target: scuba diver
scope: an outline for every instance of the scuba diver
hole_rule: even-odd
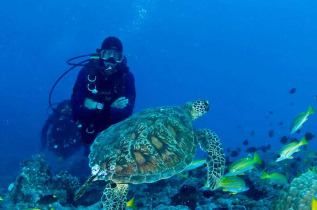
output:
[[[82,135],[82,141],[86,149],[86,155],[90,145],[94,140],[98,133],[104,130],[110,126],[125,119],[131,115],[134,107],[136,94],[133,74],[129,70],[126,57],[122,54],[123,48],[121,41],[115,37],[108,37],[103,41],[101,49],[96,49],[100,59],[91,59],[88,64],[90,64],[82,68],[78,75],[77,80],[73,88],[73,93],[71,99],[71,104],[73,120],[77,123]]]
[[[114,124],[123,120],[132,115],[136,97],[134,77],[129,70],[126,57],[122,54],[123,48],[121,41],[115,37],[108,37],[102,42],[101,49],[97,49],[97,53],[79,56],[72,58],[66,62],[73,66],[58,78],[53,86],[49,95],[49,106],[54,111],[48,118],[42,130],[41,137],[41,150],[47,149],[52,151],[57,155],[65,159],[70,156],[84,145],[85,151],[85,156],[88,156],[90,145],[99,133]],[[55,87],[62,77],[77,66],[83,67],[78,74],[76,82],[73,88],[73,92],[70,100],[66,100],[58,104],[56,108],[51,104],[51,96]],[[89,58],[78,63],[72,63],[73,60],[89,56]]]
[[[72,113],[70,105],[70,100],[65,100],[57,105],[56,110],[59,112],[53,112],[47,119],[42,129],[41,134],[41,151],[47,149],[55,153],[58,157],[59,161],[66,159],[71,156],[71,155],[82,147],[81,140],[81,134],[76,124],[73,120],[71,116]]]

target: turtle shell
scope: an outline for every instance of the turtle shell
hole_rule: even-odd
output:
[[[90,164],[94,175],[94,169],[98,179],[111,180],[116,183],[133,183],[133,184],[154,182],[159,180],[168,178],[184,170],[192,161],[196,150],[196,146],[192,122],[187,112],[182,107],[161,107],[157,108],[151,108],[138,113],[117,124],[113,125],[101,133],[96,139],[91,147],[91,152],[89,156]]]

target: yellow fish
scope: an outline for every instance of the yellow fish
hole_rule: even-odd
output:
[[[300,142],[296,142],[296,141],[290,143],[282,147],[282,148],[279,153],[280,157],[275,161],[278,162],[287,159],[293,159],[292,155],[295,153],[300,151],[299,147],[303,145],[307,145],[309,143],[306,140],[305,135]]]
[[[234,176],[242,174],[245,172],[254,168],[254,164],[261,164],[262,162],[258,154],[257,155],[256,151],[253,158],[248,156],[247,158],[240,159],[236,161],[235,161],[229,165],[229,172],[223,176],[225,177]]]
[[[262,175],[260,179],[268,179],[272,182],[271,183],[279,185],[284,185],[288,184],[287,178],[282,174],[276,173],[268,174],[264,171],[263,170]]]
[[[132,197],[127,203],[126,206],[133,209],[137,209],[136,208],[134,204],[134,199],[136,198]]]
[[[315,198],[313,196],[312,198],[312,210],[317,210],[317,202]]]
[[[291,130],[291,134],[295,133],[297,130],[301,129],[302,126],[304,122],[306,122],[308,120],[308,116],[315,113],[315,112],[310,104],[308,111],[306,112],[301,113],[298,115],[296,117],[292,124]]]
[[[3,201],[3,199],[0,195],[0,201]]]
[[[228,192],[230,192],[230,194],[235,194],[243,192],[249,190],[248,186],[247,188],[244,180],[236,176],[232,176],[230,177],[223,177],[221,181],[217,187],[219,188],[223,188],[223,191]]]

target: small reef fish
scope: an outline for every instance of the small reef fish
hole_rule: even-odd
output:
[[[43,209],[35,208],[30,208],[26,209],[23,210],[41,210]],[[54,208],[49,209],[52,210],[54,210]]]
[[[217,187],[218,188],[223,188],[223,191],[228,192],[230,192],[230,194],[235,194],[243,192],[249,190],[248,186],[247,188],[246,185],[246,184],[244,180],[236,176],[232,176],[230,177],[223,177],[221,181]]]
[[[255,152],[259,149],[255,147],[248,147],[250,148],[246,149],[246,152],[251,153]]]
[[[296,88],[292,88],[289,92],[290,94],[294,94],[296,92]]]
[[[243,145],[246,146],[250,143],[249,142],[247,139],[243,141]]]
[[[261,164],[262,162],[258,154],[255,151],[253,159],[249,157],[237,160],[238,161],[235,161],[229,165],[229,172],[223,176],[227,177],[243,174],[245,172],[254,168],[254,164]]]
[[[47,205],[55,202],[58,201],[58,197],[55,195],[46,195],[44,196],[37,201],[38,204]]]
[[[308,131],[305,135],[307,141],[308,141],[312,140],[315,136],[315,135],[309,132]]]
[[[280,185],[284,185],[288,184],[287,178],[282,174],[277,173],[267,174],[264,170],[262,173],[261,179],[268,179],[270,180],[272,184]]]
[[[195,169],[202,166],[206,163],[206,159],[196,159],[198,160],[194,160],[190,165],[186,167],[184,171],[187,171]]]
[[[136,198],[132,197],[127,203],[126,206],[133,209],[136,209],[136,206],[134,204],[134,199]]]
[[[317,202],[315,198],[313,196],[312,198],[312,210],[317,210]]]
[[[3,199],[0,195],[0,201],[3,201]]]
[[[304,136],[300,142],[292,142],[282,147],[282,148],[279,153],[280,157],[275,161],[278,162],[287,159],[293,159],[292,155],[295,153],[300,151],[299,147],[303,145],[307,145],[308,143],[305,138]]]
[[[178,176],[179,177],[183,179],[188,179],[189,176],[188,173],[179,173]]]
[[[306,112],[301,113],[298,115],[296,117],[292,124],[291,130],[291,134],[295,133],[297,131],[302,128],[303,123],[307,121],[308,120],[308,116],[315,113],[315,112],[310,104],[308,111]]]
[[[281,137],[280,141],[283,145],[287,143],[288,141],[288,137],[286,136],[282,136],[284,137]]]
[[[235,150],[233,151],[231,151],[230,154],[231,157],[237,157],[239,154],[239,152]]]
[[[262,146],[259,148],[257,149],[259,149],[263,152],[265,153],[265,152],[271,148],[271,145],[269,144],[266,146]]]

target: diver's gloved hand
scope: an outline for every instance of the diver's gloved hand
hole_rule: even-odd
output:
[[[119,98],[112,103],[111,106],[112,108],[116,108],[121,109],[125,108],[129,102],[129,99],[128,99],[124,97],[121,97]]]

